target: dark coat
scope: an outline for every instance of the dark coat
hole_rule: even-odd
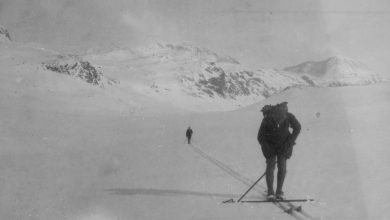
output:
[[[186,136],[187,138],[191,138],[193,132],[192,129],[188,128],[186,132]]]
[[[273,157],[277,155],[287,157],[285,158],[290,158],[292,154],[293,147],[301,129],[301,125],[292,113],[287,113],[285,118],[279,125],[272,115],[267,115],[263,118],[258,134],[257,139],[261,146],[263,154],[267,159]],[[292,128],[292,133],[290,133],[289,128]]]

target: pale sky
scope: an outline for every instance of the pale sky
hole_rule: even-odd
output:
[[[390,70],[390,64],[387,60],[390,55],[390,1],[382,0],[257,0],[109,0],[0,0],[0,24],[7,28],[15,41],[43,43],[55,49],[76,50],[99,46],[137,46],[147,42],[160,41],[172,43],[188,42],[211,49],[220,54],[236,57],[242,62],[256,67],[281,68],[309,60],[320,60],[335,55],[341,55],[362,61],[375,70],[386,75]]]

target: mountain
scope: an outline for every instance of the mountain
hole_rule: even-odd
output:
[[[57,52],[45,49],[41,45],[30,43],[14,43],[13,41],[12,44],[7,44],[7,46],[2,48],[2,54],[7,58],[15,59],[19,59],[26,60],[21,64],[25,64],[29,59],[29,63],[34,60],[40,59],[42,65],[46,70],[79,78],[88,83],[95,85],[103,86],[103,76],[102,72],[97,70],[94,66],[80,56],[76,55],[61,54]],[[7,29],[0,26],[0,42],[11,42],[11,37]],[[113,83],[113,80],[107,80],[108,83]],[[36,61],[34,64],[39,65]]]
[[[38,45],[13,43],[5,47],[0,47],[4,61],[10,68],[23,69],[29,72],[44,72],[48,74],[64,75],[98,87],[106,94],[132,108],[137,107],[129,112],[138,112],[142,107],[144,111],[151,102],[155,102],[178,109],[198,112],[213,111],[228,111],[251,105],[291,88],[299,88],[315,86],[333,86],[364,85],[381,81],[378,76],[361,63],[345,58],[335,57],[319,62],[308,62],[282,70],[259,68],[261,69],[252,69],[242,64],[235,58],[218,54],[208,49],[195,46],[187,43],[178,45],[158,43],[144,47],[134,48],[119,48],[100,50],[91,50],[85,55],[69,55],[46,49]]]
[[[126,83],[126,89],[131,89],[139,93],[155,99],[170,103],[179,107],[196,111],[222,111],[235,109],[255,103],[290,88],[312,86],[336,86],[365,85],[382,81],[380,77],[361,62],[339,56],[316,62],[309,61],[292,67],[288,67],[282,70],[260,68],[255,70],[242,64],[238,60],[228,56],[222,56],[210,50],[185,43],[176,45],[159,43],[143,47],[130,49],[126,48],[116,48],[111,51],[106,51],[102,53],[92,53],[84,57],[95,65],[100,66],[105,74]]]
[[[299,74],[307,80],[311,80],[314,83],[318,85],[329,86],[337,86],[360,85],[366,85],[382,81],[381,77],[376,73],[367,67],[364,63],[348,58],[340,56],[335,56],[321,61],[309,61],[299,64],[295,66],[284,68],[285,71],[287,71]]]
[[[92,53],[84,57],[95,65],[101,67],[105,75],[120,79],[121,83],[126,84],[126,89],[131,89],[155,99],[165,101],[182,108],[198,111],[220,111],[230,110],[249,105],[264,99],[287,88],[305,86],[310,85],[298,75],[282,71],[270,69],[263,69],[253,70],[243,65],[236,59],[229,56],[222,56],[207,49],[194,46],[190,44],[181,44],[177,45],[157,43],[149,46],[131,49],[117,49],[98,54]]]
[[[46,69],[52,71],[62,74],[66,74],[72,76],[77,77],[90,84],[95,85],[103,85],[102,78],[103,74],[99,71],[87,61],[83,60],[77,55],[58,55],[51,60],[43,62],[43,65]]]

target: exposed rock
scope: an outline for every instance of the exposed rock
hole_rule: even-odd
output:
[[[3,27],[0,26],[0,42],[3,41],[12,41],[11,37],[8,31],[8,30]]]
[[[91,84],[96,85],[102,85],[102,78],[103,74],[99,71],[87,61],[83,60],[77,56],[71,55],[64,56],[59,54],[56,59],[43,63],[43,66],[48,70],[63,74],[65,74],[76,77],[80,78],[84,81]]]
[[[297,76],[293,77],[287,74],[283,74],[276,71],[248,71],[243,70],[241,71],[230,71],[226,70],[211,61],[201,72],[196,73],[179,75],[180,81],[187,92],[193,96],[201,97],[203,93],[212,98],[217,96],[228,99],[235,99],[239,97],[250,96],[260,96],[266,98],[276,93],[292,87],[301,86],[306,86],[310,85],[309,83]],[[278,80],[285,81],[279,84]],[[274,80],[274,76],[279,79]]]

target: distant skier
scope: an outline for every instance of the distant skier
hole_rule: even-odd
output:
[[[191,144],[191,139],[193,132],[193,131],[190,126],[189,126],[186,131],[186,135],[188,142],[188,144]]]
[[[267,194],[267,199],[284,199],[283,184],[286,174],[286,160],[292,156],[293,147],[301,129],[301,125],[300,124],[293,114],[288,112],[287,101],[274,106],[270,105],[263,106],[262,110],[264,117],[261,123],[257,138],[261,146],[263,154],[266,159],[266,170]],[[276,162],[278,167],[277,178],[277,182],[276,195],[273,187],[275,166]],[[292,128],[292,133],[290,133],[289,128]]]

